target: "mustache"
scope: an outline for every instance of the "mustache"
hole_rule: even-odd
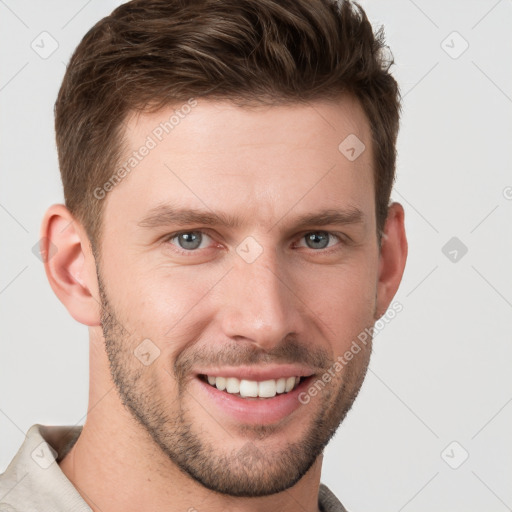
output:
[[[196,348],[182,353],[176,358],[174,365],[174,372],[178,382],[182,382],[195,366],[241,366],[262,365],[275,363],[286,364],[300,364],[311,368],[314,373],[326,370],[333,364],[333,360],[325,349],[318,347],[312,348],[293,339],[276,346],[270,350],[266,350],[245,344],[234,343],[215,350],[207,347]]]

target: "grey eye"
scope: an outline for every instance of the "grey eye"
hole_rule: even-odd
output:
[[[329,243],[329,239],[330,235],[326,232],[318,231],[320,232],[314,232],[304,235],[305,240],[308,247],[314,249],[322,249],[327,247]]]
[[[184,249],[189,250],[193,250],[199,248],[202,242],[203,237],[201,232],[187,232],[176,235],[175,239],[177,239],[179,246]]]

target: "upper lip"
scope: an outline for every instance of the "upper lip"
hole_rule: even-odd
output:
[[[210,376],[233,377],[242,380],[247,380],[260,381],[283,378],[294,377],[308,377],[316,373],[310,368],[294,364],[285,364],[283,365],[267,365],[263,367],[253,366],[223,367],[212,367],[212,368],[196,370],[197,375],[205,375]]]

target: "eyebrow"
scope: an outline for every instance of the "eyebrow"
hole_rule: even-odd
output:
[[[173,225],[184,226],[194,224],[198,224],[206,226],[221,226],[231,228],[241,227],[243,219],[226,214],[222,212],[184,208],[173,208],[167,205],[161,205],[150,210],[148,214],[137,224],[141,227],[148,228],[156,228]],[[310,226],[341,225],[356,224],[364,222],[364,214],[360,209],[353,207],[349,207],[344,209],[325,209],[314,213],[301,215],[286,223],[293,225],[294,230]],[[280,223],[284,217],[276,223]]]
[[[150,210],[149,214],[137,224],[141,227],[154,228],[171,225],[179,225],[200,224],[210,226],[220,225],[232,228],[240,227],[241,223],[240,220],[221,212],[215,213],[211,211],[183,208],[175,208],[165,205],[161,205]]]
[[[309,226],[342,225],[363,223],[364,215],[362,211],[354,207],[348,207],[350,208],[340,210],[330,209],[325,210],[312,214],[305,214],[295,218],[293,225],[297,228],[301,228]]]

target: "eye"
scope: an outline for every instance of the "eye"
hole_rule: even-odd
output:
[[[211,240],[209,236],[204,233],[200,231],[190,231],[188,232],[183,232],[175,234],[168,238],[168,241],[174,245],[177,245],[178,247],[187,251],[193,251],[197,249],[204,248],[207,243]]]
[[[301,240],[303,239],[305,242],[307,247],[313,249],[324,249],[332,246],[339,242],[340,238],[332,233],[327,232],[323,231],[316,231],[314,232],[309,232],[302,236]]]

